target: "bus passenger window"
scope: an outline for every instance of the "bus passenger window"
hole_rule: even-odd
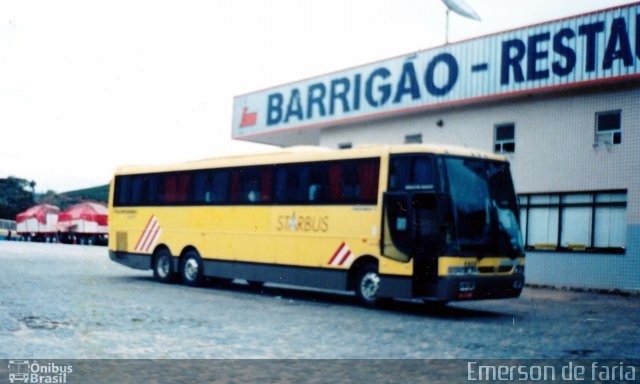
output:
[[[178,200],[180,203],[184,203],[188,202],[191,192],[191,172],[184,172],[179,174],[178,181]]]
[[[164,203],[186,203],[189,199],[191,174],[186,172],[181,172],[183,173],[166,175],[164,185],[165,185],[164,192]]]
[[[229,202],[237,202],[241,201],[240,196],[241,195],[240,184],[241,170],[235,169],[231,172],[231,178],[229,190]]]
[[[198,171],[194,173],[194,180],[192,202],[195,203],[209,203],[209,192],[207,188],[209,184],[209,176],[206,171]]]
[[[342,179],[342,168],[341,164],[333,163],[328,168],[329,181],[330,195],[330,200],[333,202],[337,202],[343,200]]]
[[[211,184],[207,193],[207,201],[216,204],[220,204],[228,202],[228,196],[230,175],[229,171],[224,170],[222,171],[215,171],[212,177]]]
[[[244,202],[257,202],[260,200],[259,195],[259,185],[257,178],[253,175],[249,175],[247,171],[243,176],[241,187],[241,190],[239,198]]]
[[[310,169],[308,181],[309,186],[309,201],[314,202],[322,202],[326,201],[326,192],[328,183],[327,176],[327,171],[326,167],[321,164],[315,163],[317,164],[311,164],[309,168]]]
[[[147,178],[148,184],[146,201],[147,205],[157,205],[161,204],[163,197],[164,192],[162,176],[157,174],[153,175],[148,175]]]
[[[143,189],[144,185],[144,175],[134,175],[133,178],[131,188],[131,199],[130,203],[134,206],[142,204]]]
[[[360,190],[359,185],[359,177],[357,168],[355,162],[346,162],[342,165],[343,179],[343,199],[349,201],[354,201],[360,198],[359,194]]]
[[[286,203],[287,183],[287,170],[284,166],[280,166],[276,168],[275,183],[275,198],[276,202],[281,203]]]
[[[193,193],[192,202],[199,204],[222,204],[227,202],[229,183],[229,172],[225,170],[207,170],[194,173]]]
[[[276,202],[281,203],[288,204],[303,203],[307,202],[309,198],[308,188],[310,180],[310,169],[309,165],[303,164],[289,164],[277,168],[276,175]],[[269,169],[269,175],[271,172]]]
[[[247,168],[233,172],[234,175],[232,183],[232,199],[237,202],[252,203],[263,203],[271,201],[271,195],[273,171],[270,167],[260,166],[262,167],[255,167]]]
[[[131,181],[132,177],[130,176],[117,176],[115,183],[115,197],[114,205],[119,206],[125,206],[129,205],[130,201],[129,197],[131,193],[130,189],[131,185]]]
[[[367,160],[365,161],[360,161],[358,165],[358,178],[359,182],[358,189],[358,195],[361,201],[367,203],[375,202],[377,198],[379,179],[379,160]]]
[[[260,182],[260,195],[259,197],[261,202],[271,202],[272,198],[272,194],[273,174],[272,168],[266,167],[261,169]]]

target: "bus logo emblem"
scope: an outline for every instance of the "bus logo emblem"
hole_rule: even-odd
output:
[[[135,247],[135,251],[142,252],[150,252],[153,246],[159,238],[162,231],[155,215],[152,215],[149,220],[144,230]]]
[[[353,255],[347,244],[344,242],[342,242],[328,262],[329,265],[334,266],[347,266],[351,263],[353,259]]]
[[[10,360],[8,365],[9,373],[9,379],[10,383],[14,383],[16,381],[22,381],[27,383],[29,378],[30,368],[29,360]]]

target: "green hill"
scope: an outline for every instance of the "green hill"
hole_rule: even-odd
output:
[[[84,189],[65,192],[61,193],[57,193],[51,190],[44,194],[37,196],[36,201],[37,204],[49,204],[57,206],[62,210],[66,210],[69,206],[87,201],[100,202],[107,204],[109,191],[109,184],[105,185],[99,186]]]
[[[109,184],[104,185],[90,188],[60,193],[60,195],[66,196],[73,200],[92,201],[97,201],[107,203],[108,199],[109,191]]]

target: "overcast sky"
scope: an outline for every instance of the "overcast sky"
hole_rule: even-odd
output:
[[[45,1],[1,0],[0,8],[0,179],[10,175],[37,181],[36,191],[52,189],[59,192],[105,184],[117,166],[127,164],[158,164],[193,160],[233,153],[250,153],[264,148],[256,145],[231,140],[231,117],[233,96],[443,44],[445,36],[445,5],[439,0],[344,0],[110,1]],[[611,0],[465,0],[483,19],[479,22],[451,15],[449,41],[454,41],[632,2]]]

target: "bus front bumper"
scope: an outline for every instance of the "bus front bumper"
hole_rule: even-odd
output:
[[[524,274],[511,274],[513,275],[499,276],[446,276],[440,277],[436,295],[438,300],[445,301],[476,300],[489,299],[512,298],[519,297],[522,291],[524,284]]]

